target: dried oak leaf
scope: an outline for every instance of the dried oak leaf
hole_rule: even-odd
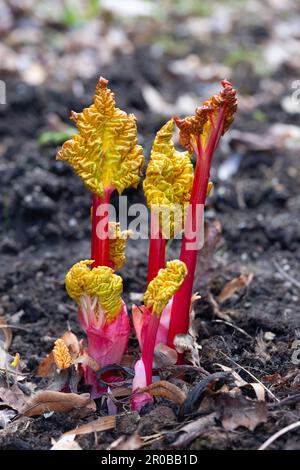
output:
[[[56,391],[44,390],[32,395],[19,412],[22,414],[29,417],[40,415],[44,413],[53,411],[62,413],[63,412],[69,412],[75,409],[81,409],[95,411],[96,407],[95,402],[91,399],[89,394],[86,393],[79,395],[72,393],[65,393]]]
[[[258,424],[267,422],[268,416],[268,412],[266,403],[261,401],[254,401],[246,398],[241,395],[234,396],[234,397],[228,394],[223,394],[218,399],[218,404],[222,407],[221,420],[223,426],[226,431],[232,431],[241,426],[246,428],[252,431],[256,428]]]
[[[76,435],[81,435],[90,433],[95,432],[99,432],[107,430],[114,429],[116,425],[116,417],[114,416],[105,416],[98,419],[92,421],[84,425],[80,426],[65,433],[64,434],[63,436]]]
[[[223,288],[217,299],[220,304],[224,303],[224,302],[232,297],[238,291],[245,287],[246,287],[252,282],[253,278],[253,273],[245,273],[233,279],[227,283],[226,284]]]
[[[181,389],[175,385],[167,381],[163,380],[161,381],[155,382],[148,386],[143,388],[139,389],[139,393],[147,392],[156,397],[161,397],[166,398],[180,405],[185,401],[186,397],[185,393]]]

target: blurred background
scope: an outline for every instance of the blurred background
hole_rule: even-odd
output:
[[[119,107],[136,115],[138,123],[139,143],[143,145],[147,162],[156,131],[174,114],[183,116],[193,114],[196,106],[220,89],[220,80],[228,78],[238,90],[239,106],[233,126],[222,140],[214,157],[211,177],[215,187],[208,199],[206,212],[207,244],[200,254],[194,289],[203,297],[196,304],[196,329],[201,347],[201,365],[209,371],[215,371],[215,362],[224,364],[224,354],[250,370],[281,398],[295,394],[299,387],[299,367],[291,362],[291,345],[300,335],[300,217],[300,127],[300,0],[158,0],[0,0],[0,313],[14,329],[11,353],[19,352],[34,380],[37,365],[53,347],[53,342],[69,328],[83,337],[76,319],[76,305],[66,294],[64,283],[65,274],[73,263],[90,257],[90,218],[91,196],[67,163],[54,160],[58,149],[76,130],[69,118],[71,110],[78,111],[90,105],[99,75],[109,79]],[[274,408],[273,418],[263,431],[231,433],[214,428],[208,448],[255,448],[278,429],[297,420],[295,412]],[[122,270],[124,297],[130,313],[131,301],[145,291],[147,272],[147,240],[137,240],[128,242],[127,261]],[[51,437],[59,435],[62,423],[65,431],[78,425],[77,420],[68,425],[65,414],[58,425],[54,418],[35,420],[16,436],[0,437],[0,445],[9,448],[49,448]],[[241,274],[249,281],[249,285],[223,302],[218,298],[222,288]],[[142,202],[143,194],[141,188],[126,191],[130,202]],[[284,448],[299,448],[299,439],[294,435]],[[174,242],[168,254],[171,258],[178,247]],[[206,446],[202,436],[195,448]],[[92,437],[89,447],[96,446]]]
[[[1,309],[11,315],[21,311],[18,320],[31,325],[32,331],[15,336],[15,344],[21,354],[32,340],[32,333],[36,328],[35,349],[38,358],[49,345],[49,334],[56,338],[71,317],[72,327],[77,328],[73,304],[64,291],[64,273],[75,261],[89,257],[90,217],[90,196],[79,179],[65,162],[54,161],[58,147],[76,131],[69,118],[71,109],[78,111],[91,103],[96,83],[100,75],[108,78],[121,108],[137,115],[139,138],[148,159],[155,132],[173,114],[188,115],[205,99],[219,90],[221,78],[230,79],[239,92],[239,109],[232,129],[223,139],[213,162],[212,177],[215,186],[207,206],[207,220],[218,221],[222,229],[223,244],[217,252],[218,268],[213,277],[215,293],[229,279],[243,270],[254,272],[255,276],[250,288],[250,298],[241,300],[239,307],[244,309],[240,325],[251,332],[251,328],[276,328],[291,332],[292,338],[299,321],[299,298],[294,286],[286,286],[278,269],[293,277],[299,273],[300,253],[299,191],[300,175],[299,153],[300,142],[298,89],[300,77],[300,3],[295,0],[213,0],[208,2],[199,0],[128,0],[124,1],[98,0],[0,0],[0,79],[6,86],[6,104],[0,104],[1,267],[0,272]],[[137,241],[129,244],[129,262],[124,266],[125,294],[145,291],[147,248]],[[210,318],[211,306],[205,300],[205,287],[198,282],[195,287],[203,296],[201,314]],[[129,190],[130,201],[141,201],[142,191]],[[48,341],[38,333],[46,328]]]

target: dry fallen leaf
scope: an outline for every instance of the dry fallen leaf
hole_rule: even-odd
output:
[[[139,389],[139,393],[147,392],[156,397],[163,397],[168,399],[180,405],[185,401],[186,397],[185,393],[181,389],[175,385],[169,382],[163,380],[161,381],[155,382],[148,386],[143,388]]]
[[[227,300],[232,297],[235,293],[243,288],[248,286],[251,282],[253,278],[253,274],[251,273],[245,273],[247,274],[242,274],[228,282],[223,288],[217,299],[220,304],[224,303]]]
[[[17,385],[17,382],[10,386],[9,387],[5,379],[1,377],[0,384],[0,398],[4,404],[15,410],[20,412],[27,398]]]
[[[68,412],[74,409],[82,409],[94,411],[96,410],[95,402],[91,400],[90,395],[86,393],[79,395],[72,393],[68,393],[47,390],[41,391],[31,396],[20,411],[24,415],[30,417],[40,415],[44,413],[53,411],[58,412]]]
[[[218,402],[222,406],[221,421],[223,426],[226,431],[232,431],[241,426],[246,428],[252,431],[256,428],[258,424],[266,422],[268,418],[267,406],[265,402],[247,399],[241,395],[235,396],[234,397],[228,394],[224,394],[219,397]]]
[[[220,364],[216,363],[215,365],[216,365],[226,372],[230,372],[233,376],[235,385],[239,388],[248,387],[252,387],[256,395],[258,401],[265,401],[266,396],[266,392],[265,389],[261,383],[255,382],[247,383],[235,370],[230,367]]]
[[[114,429],[116,425],[116,417],[114,416],[105,416],[98,419],[92,421],[84,425],[80,426],[65,433],[64,434],[63,436],[74,435],[80,435],[87,434],[93,432],[99,432],[111,429]]]

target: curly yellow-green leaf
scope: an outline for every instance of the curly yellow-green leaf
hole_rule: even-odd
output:
[[[185,263],[179,260],[168,261],[165,269],[160,269],[157,275],[149,284],[144,296],[144,303],[147,308],[152,308],[152,312],[155,314],[160,315],[168,303],[169,301],[180,287],[184,280],[188,272]]]
[[[72,118],[76,123],[79,132],[71,139],[65,142],[57,155],[57,160],[66,160],[83,180],[85,185],[91,192],[103,197],[105,189],[117,189],[120,194],[129,186],[137,186],[140,180],[141,169],[144,162],[142,146],[137,145],[137,134],[136,121],[134,115],[126,113],[115,106],[114,94],[107,87],[108,81],[101,77],[97,85],[93,103],[90,107],[86,108],[80,113],[72,112]]]

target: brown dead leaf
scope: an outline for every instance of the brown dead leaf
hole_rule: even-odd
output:
[[[96,407],[95,402],[91,400],[90,395],[86,393],[79,395],[72,393],[66,393],[48,390],[41,391],[31,396],[20,411],[24,415],[30,417],[40,415],[44,413],[53,411],[58,412],[68,412],[74,409],[86,409],[95,411]]]
[[[221,421],[223,426],[226,431],[232,431],[241,426],[245,427],[251,431],[254,431],[258,424],[267,422],[268,416],[268,412],[266,403],[261,401],[254,401],[246,398],[241,395],[232,396],[228,394],[224,394],[219,397],[218,402],[222,406]]]
[[[3,347],[5,351],[8,351],[12,341],[12,337],[13,337],[11,328],[8,327],[5,319],[3,318],[5,317],[0,317],[0,325],[1,335],[3,335],[4,339],[3,343]]]
[[[116,440],[109,446],[108,450],[135,450],[140,449],[143,444],[143,442],[139,434],[135,433],[128,438],[125,437],[127,436],[122,436]]]
[[[253,278],[253,274],[251,273],[245,273],[247,274],[242,274],[228,282],[223,288],[217,299],[220,304],[224,303],[225,301],[229,299],[238,291],[245,287],[246,287],[252,282]]]
[[[38,367],[37,374],[37,376],[43,377],[47,377],[53,374],[54,374],[54,359],[52,351],[51,352],[51,353],[46,356],[40,363]]]
[[[175,385],[171,383],[164,380],[160,380],[162,381],[155,382],[148,386],[143,388],[139,389],[139,393],[147,392],[156,397],[161,397],[166,398],[180,405],[185,401],[186,397],[185,393],[181,389]]]
[[[64,436],[73,435],[81,435],[88,434],[94,432],[99,432],[111,429],[114,429],[116,426],[116,416],[105,416],[98,419],[92,421],[86,424],[73,429],[65,433],[64,432]]]

